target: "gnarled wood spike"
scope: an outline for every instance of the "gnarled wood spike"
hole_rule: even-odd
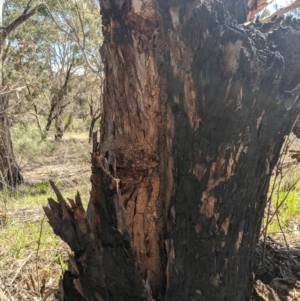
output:
[[[144,283],[137,268],[136,259],[131,244],[125,221],[123,206],[120,202],[119,189],[119,180],[115,178],[114,159],[113,159],[95,151],[92,155],[92,175],[91,179],[92,185],[91,195],[87,213],[84,209],[78,192],[74,200],[68,199],[70,206],[65,200],[60,192],[53,182],[49,182],[57,196],[58,202],[50,198],[44,210],[55,233],[61,237],[71,248],[75,253],[72,259],[72,269],[64,274],[64,295],[70,297],[65,300],[81,301],[83,297],[89,300],[112,300],[121,301],[130,300],[135,301],[152,300],[151,291]],[[80,294],[74,293],[76,289]]]

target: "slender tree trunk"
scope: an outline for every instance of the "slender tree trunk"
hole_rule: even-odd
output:
[[[37,106],[34,104],[33,103],[34,111],[35,111],[34,115],[36,120],[37,126],[39,130],[42,141],[44,139],[45,133],[42,128],[40,121],[40,118],[39,118]]]
[[[73,113],[70,113],[68,117],[68,119],[66,123],[64,123],[63,118],[63,108],[60,109],[56,116],[55,121],[55,141],[61,141],[65,132],[67,131],[72,122],[73,118]]]
[[[50,128],[54,119],[55,119],[55,111],[57,107],[58,103],[57,96],[55,95],[51,97],[51,102],[49,114],[48,114],[43,139],[47,139],[48,133],[49,135]]]
[[[18,164],[17,164],[14,156],[12,143],[10,135],[8,116],[6,111],[8,106],[7,103],[7,96],[3,95],[0,95],[0,188],[3,188],[5,186],[14,187],[23,181]],[[0,82],[1,90],[3,90],[3,49],[6,33],[4,27],[0,27]]]
[[[62,111],[61,110],[56,114],[55,123],[55,131],[54,138],[55,136],[55,141],[61,141],[64,133],[64,127],[62,115]]]
[[[63,111],[69,104],[70,102],[63,104],[64,98],[66,96],[67,92],[68,83],[69,83],[71,76],[71,72],[73,65],[71,64],[68,69],[65,76],[64,81],[61,87],[51,95],[51,101],[50,110],[47,118],[47,122],[45,128],[45,138],[43,139],[46,139],[52,123],[54,119],[55,121],[55,140],[58,141],[62,139],[64,130],[63,125],[62,117]],[[68,120],[71,124],[72,119]]]
[[[64,132],[68,131],[70,126],[71,126],[73,120],[74,112],[70,112],[72,113],[69,113],[67,122],[64,124],[63,131]]]
[[[101,142],[92,155],[93,170],[91,198],[87,215],[78,212],[79,201],[70,207],[60,200],[60,205],[51,201],[46,213],[55,232],[68,242],[75,253],[76,276],[83,287],[81,292],[90,300],[151,300],[149,288],[155,300],[178,301],[184,300],[221,301],[229,300],[242,301],[250,300],[253,282],[252,259],[262,220],[271,172],[276,163],[283,142],[299,113],[298,88],[300,77],[298,70],[300,62],[295,59],[291,45],[297,50],[300,46],[300,33],[281,27],[269,34],[263,34],[253,26],[243,27],[235,22],[246,22],[247,8],[235,16],[231,0],[226,3],[232,18],[220,3],[200,4],[196,1],[139,1],[101,0],[105,40],[101,52],[105,65],[103,112],[101,123]],[[89,237],[87,245],[74,246],[74,241],[79,238]],[[143,283],[139,282],[134,265],[135,260]],[[87,227],[78,226],[80,216]],[[97,273],[92,269],[97,264]],[[68,230],[66,220],[72,229]]]
[[[99,121],[100,115],[98,116],[92,116],[92,119],[90,123],[89,132],[89,143],[93,142],[92,141],[94,130],[95,125],[97,121],[98,119]]]

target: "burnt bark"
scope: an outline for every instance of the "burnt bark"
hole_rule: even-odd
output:
[[[83,300],[82,296],[88,300],[126,300],[131,301],[148,300],[150,293],[141,278],[137,268],[134,254],[132,249],[122,206],[119,199],[119,181],[113,177],[110,171],[113,167],[109,165],[107,159],[97,152],[92,154],[92,175],[91,180],[92,184],[91,197],[87,214],[83,208],[79,192],[74,200],[69,200],[69,206],[52,181],[51,185],[57,195],[58,203],[49,198],[49,207],[44,208],[45,212],[54,231],[58,235],[68,244],[75,255],[70,261],[73,273],[67,272],[64,276],[64,295],[66,300]],[[70,287],[72,283],[69,278],[74,278],[73,283],[80,295],[76,294]]]
[[[198,1],[102,1],[101,5],[105,40],[100,52],[105,63],[105,78],[100,142],[92,157],[109,152],[106,160],[111,177],[120,179],[118,198],[107,201],[114,187],[100,184],[105,173],[96,178],[92,176],[92,187],[102,186],[92,191],[87,221],[96,242],[101,242],[103,229],[109,231],[111,239],[127,239],[130,262],[136,261],[139,271],[138,275],[130,265],[133,275],[128,278],[137,283],[139,277],[148,283],[155,300],[250,301],[253,283],[252,264],[253,253],[258,237],[265,206],[270,177],[279,155],[284,138],[289,132],[300,111],[298,97],[300,78],[298,71],[299,61],[292,52],[300,46],[300,33],[289,27],[279,27],[271,32],[262,33],[257,27],[238,25],[246,20],[248,11],[238,17],[217,2],[199,5]],[[124,277],[111,291],[110,295],[102,295],[103,300],[128,300],[141,295],[142,288],[129,294]],[[121,210],[124,205],[121,230],[114,232],[118,225],[118,213],[106,218],[103,202]],[[104,259],[99,274],[118,276],[114,266],[104,268]],[[111,262],[125,266],[125,254],[119,253]],[[80,282],[88,276],[79,271]],[[110,253],[114,252],[118,244],[112,243]],[[88,300],[98,300],[89,294]],[[50,209],[47,216],[53,221]],[[103,254],[100,247],[97,254]]]

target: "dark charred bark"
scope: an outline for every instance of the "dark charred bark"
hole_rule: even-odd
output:
[[[300,120],[299,117],[295,123],[294,127],[293,128],[293,133],[298,137],[296,138],[300,138]]]
[[[150,295],[139,274],[126,225],[123,207],[119,199],[119,181],[112,176],[113,168],[102,154],[94,153],[92,157],[92,175],[91,180],[92,184],[91,197],[88,210],[86,216],[79,194],[75,197],[75,201],[69,200],[71,206],[69,206],[53,183],[51,185],[55,192],[58,200],[57,204],[53,199],[49,199],[49,207],[45,207],[45,212],[54,231],[58,235],[69,245],[74,253],[71,263],[73,271],[73,277],[70,272],[65,275],[64,288],[70,288],[70,278],[75,278],[73,282],[78,291],[88,300],[126,300],[130,301],[149,300]],[[76,296],[71,289],[72,296],[66,298],[73,301],[82,300],[82,296]],[[70,290],[66,290],[63,295],[68,296]]]
[[[270,33],[263,33],[254,26],[238,25],[246,20],[247,13],[237,18],[230,9],[230,13],[219,3],[199,5],[198,1],[136,1],[102,0],[101,4],[105,39],[101,51],[105,66],[105,80],[99,152],[105,154],[108,150],[115,155],[106,157],[113,177],[120,179],[118,202],[108,199],[114,186],[100,184],[106,172],[94,177],[97,164],[93,163],[92,189],[88,220],[95,242],[103,240],[101,231],[109,231],[111,240],[128,239],[130,262],[136,260],[141,279],[147,279],[155,300],[245,301],[250,299],[253,284],[252,259],[263,216],[270,177],[278,158],[281,146],[299,113],[298,86],[300,82],[299,63],[292,51],[300,47],[300,33],[288,27],[279,27]],[[125,287],[125,276],[102,300],[130,300],[134,297]],[[113,232],[119,224],[115,215],[103,219],[108,209],[100,209],[103,198],[106,207],[125,208],[126,232],[124,222],[118,232]],[[127,258],[123,252],[111,261],[125,266]],[[101,274],[114,273],[115,266],[103,267],[103,259]],[[139,276],[132,270],[131,280],[137,284]],[[110,254],[118,250],[117,244],[111,243]],[[79,270],[80,283],[88,276]],[[48,210],[50,221],[57,215]],[[63,230],[58,233],[63,237],[67,232]],[[98,300],[89,294],[89,300]],[[97,152],[93,152],[93,158],[97,158]]]

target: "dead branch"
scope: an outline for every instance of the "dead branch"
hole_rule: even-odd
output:
[[[254,19],[256,15],[268,6],[273,1],[263,0],[249,0],[248,2],[249,12],[247,16],[247,20],[253,22]]]
[[[18,17],[10,24],[5,28],[5,32],[6,36],[12,31],[23,23],[27,20],[37,12],[39,8],[43,6],[43,4],[41,4],[37,6],[30,10],[29,9],[32,1],[29,1],[28,5],[27,6],[21,15]]]
[[[74,200],[69,199],[69,205],[65,200],[60,192],[53,182],[50,182],[59,202],[55,202],[52,198],[48,199],[48,206],[44,210],[51,226],[56,234],[62,238],[71,248],[75,255],[72,261],[72,267],[73,275],[70,270],[65,273],[63,282],[64,294],[75,301],[83,300],[81,295],[90,300],[112,300],[107,296],[114,296],[114,300],[130,300],[135,301],[152,300],[151,294],[142,280],[136,264],[136,259],[131,244],[125,221],[124,213],[119,194],[119,180],[114,177],[114,164],[111,165],[113,154],[108,153],[108,160],[102,153],[94,152],[92,156],[92,187],[89,205],[86,214],[78,192]],[[128,283],[128,278],[131,284],[123,285]],[[76,297],[74,291],[78,290]]]
[[[269,16],[259,21],[262,23],[266,23],[270,22],[273,18],[277,18],[282,15],[295,9],[299,7],[300,7],[300,0],[296,0],[296,1],[289,5],[280,9],[277,11],[273,13]]]

